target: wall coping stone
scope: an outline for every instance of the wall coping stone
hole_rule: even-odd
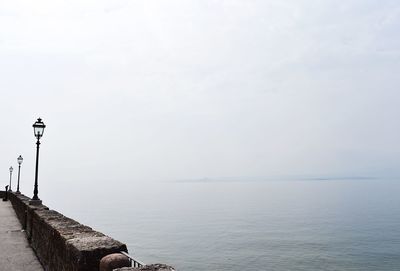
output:
[[[99,271],[100,263],[101,259],[108,255],[118,253],[122,251],[128,252],[126,245],[106,235],[63,215],[57,211],[53,210],[44,205],[29,205],[30,198],[22,194],[18,194],[11,192],[8,197],[25,232],[32,247],[45,270],[68,271]],[[140,268],[126,267],[114,269],[113,271],[176,271],[173,267],[163,264],[150,264]],[[5,197],[5,191],[0,191],[0,197]]]
[[[130,267],[126,267],[114,269],[113,271],[176,271],[173,267],[163,264],[149,264],[151,265],[146,265],[142,267],[136,267],[138,268]]]
[[[46,270],[69,271],[99,271],[99,261],[106,255],[122,251],[128,252],[126,245],[89,227],[63,215],[57,211],[51,210],[46,205],[29,205],[29,198],[22,194],[9,193],[9,198],[13,206],[18,218],[26,231],[29,240],[40,261]]]

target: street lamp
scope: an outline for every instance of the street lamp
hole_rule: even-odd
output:
[[[19,194],[20,194],[19,188],[20,176],[20,171],[21,165],[23,161],[23,157],[21,155],[17,158],[18,166],[19,164],[18,172],[18,176],[17,189],[16,193]]]
[[[10,182],[9,187],[10,185],[9,191],[11,192],[12,191],[11,187],[11,183],[12,177],[13,168],[12,165],[9,169],[10,173]]]
[[[37,139],[36,146],[37,144],[36,157],[36,161],[35,178],[34,191],[34,195],[31,201],[30,202],[31,205],[40,205],[42,201],[39,199],[38,194],[38,170],[39,154],[40,138],[43,136],[45,125],[39,117],[36,122],[33,125],[34,131],[34,135]]]

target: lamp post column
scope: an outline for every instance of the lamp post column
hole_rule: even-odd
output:
[[[40,139],[43,135],[44,129],[47,126],[42,122],[41,118],[38,118],[36,122],[33,124],[34,132],[34,136],[35,136],[37,140],[36,145],[37,145],[36,150],[36,160],[35,175],[34,194],[32,198],[29,202],[30,205],[41,205],[42,203],[38,196],[38,174],[39,154]]]
[[[38,137],[36,144],[37,145],[36,156],[36,160],[35,177],[34,192],[34,196],[33,196],[32,200],[40,200],[38,196],[38,172],[39,154],[39,150],[40,142]]]
[[[17,159],[17,161],[19,166],[18,171],[18,176],[17,189],[16,193],[19,194],[20,194],[19,188],[20,178],[20,171],[21,165],[23,161],[23,158],[20,154],[18,158]]]
[[[17,189],[16,193],[19,194],[20,193],[19,189],[20,175],[20,170],[21,166],[19,163],[18,174]]]
[[[10,186],[9,191],[11,192],[12,191],[11,186],[12,178],[12,174],[13,168],[11,167],[9,168],[10,174],[10,181],[9,188]]]

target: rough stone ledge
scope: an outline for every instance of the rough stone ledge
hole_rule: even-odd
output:
[[[30,198],[22,194],[9,193],[9,198],[34,250],[45,270],[70,271],[98,271],[100,260],[111,254],[119,253],[121,251],[127,252],[126,245],[89,227],[84,225],[53,210],[44,205],[29,205]],[[116,271],[176,271],[170,266],[162,264],[151,264],[140,268],[126,267],[114,269]],[[109,266],[116,267],[114,260],[110,258]],[[5,196],[4,192],[0,190],[0,196]]]
[[[21,194],[10,193],[10,199],[18,218],[26,231],[32,247],[35,251],[40,261],[46,270],[75,271],[98,271],[100,261],[105,255],[122,251],[128,252],[126,245],[87,226],[83,225],[78,222],[42,205],[35,206],[29,205],[29,198]]]
[[[114,269],[113,271],[176,271],[173,267],[163,264],[152,264],[150,265],[146,265],[142,267],[138,268],[130,267],[126,267]]]

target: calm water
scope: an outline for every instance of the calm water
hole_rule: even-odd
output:
[[[152,186],[142,187],[137,192],[133,188],[111,193],[84,193],[90,200],[79,200],[77,194],[74,201],[50,198],[47,202],[49,206],[59,210],[72,217],[127,244],[131,254],[145,262],[160,262],[169,263],[180,270],[308,270],[357,270],[370,271],[400,270],[400,181],[388,180],[327,180],[319,181],[218,182],[158,183]],[[97,198],[104,199],[99,204]]]

